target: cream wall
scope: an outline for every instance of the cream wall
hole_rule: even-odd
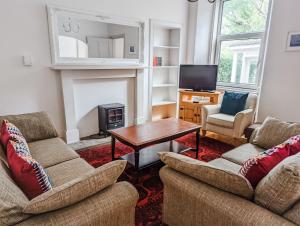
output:
[[[259,105],[258,120],[262,121],[266,116],[270,115],[286,121],[296,121],[300,122],[300,88],[300,52],[287,52],[286,50],[287,36],[290,31],[300,31],[300,0],[274,0],[274,3],[270,29],[270,35],[268,43],[264,73]]]
[[[186,0],[89,0],[11,0],[7,1],[2,1],[0,9],[0,25],[1,29],[0,52],[0,115],[9,114],[16,114],[44,110],[48,112],[53,120],[61,135],[64,134],[65,126],[65,122],[60,78],[58,72],[49,69],[50,63],[50,52],[46,11],[45,4],[53,4],[65,7],[96,11],[102,12],[108,14],[147,20],[151,18],[176,22],[183,24],[183,49],[185,49],[186,39],[186,29],[188,9],[188,4]],[[34,61],[32,67],[24,67],[22,63],[22,55],[29,54],[33,56]],[[181,58],[185,60],[185,52]]]

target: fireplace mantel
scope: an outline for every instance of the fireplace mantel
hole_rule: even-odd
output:
[[[54,65],[50,67],[50,69],[57,70],[128,70],[132,69],[137,70],[148,68],[146,66],[140,65]]]
[[[146,67],[132,66],[124,66],[120,65],[120,66],[75,66],[55,66],[51,67],[52,69],[59,70],[61,78],[63,94],[64,106],[66,125],[66,140],[68,144],[73,143],[80,141],[79,131],[75,111],[74,80],[99,79],[112,79],[133,78],[134,80],[135,95],[134,106],[135,106],[134,113],[134,123],[137,124],[143,123],[146,119],[145,112],[145,103],[147,92],[146,87],[149,87],[144,83],[148,80],[144,77],[148,75]]]

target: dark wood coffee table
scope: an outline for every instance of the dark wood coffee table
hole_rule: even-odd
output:
[[[121,157],[121,159],[125,159],[134,166],[136,170],[139,170],[159,162],[158,152],[162,151],[169,152],[167,151],[179,153],[192,149],[174,141],[174,140],[190,133],[196,132],[196,149],[195,147],[196,155],[198,159],[200,136],[200,132],[201,126],[196,124],[191,123],[181,120],[173,118],[170,118],[157,121],[129,127],[112,130],[109,131],[112,137],[112,159],[115,160],[115,149],[116,139],[134,149],[134,152]]]

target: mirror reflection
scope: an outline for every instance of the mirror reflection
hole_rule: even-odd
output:
[[[115,24],[76,18],[66,15],[60,15],[57,17],[58,29],[58,36],[59,56],[63,58],[114,58],[139,59],[139,27]]]

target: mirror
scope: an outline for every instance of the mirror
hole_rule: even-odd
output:
[[[93,64],[106,65],[122,63],[123,64],[143,64],[143,48],[144,42],[143,37],[144,27],[144,23],[122,18],[115,18],[88,13],[85,13],[72,10],[60,9],[52,7],[48,7],[50,35],[51,35],[52,56],[53,64]]]

